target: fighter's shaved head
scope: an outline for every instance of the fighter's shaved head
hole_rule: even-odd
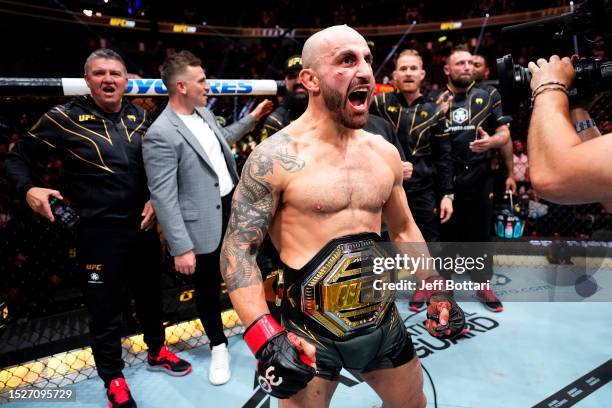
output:
[[[346,25],[338,25],[336,26],[329,27],[314,34],[307,39],[303,47],[302,55],[303,67],[306,68],[316,68],[318,61],[324,54],[327,50],[325,46],[329,46],[336,42],[343,42],[339,39],[349,37],[360,37],[365,44],[365,39],[354,29]]]
[[[367,121],[368,111],[374,88],[374,79],[371,66],[372,60],[372,55],[364,37],[355,30],[345,25],[339,25],[324,29],[310,36],[304,44],[302,55],[303,68],[300,74],[300,80],[309,94],[309,106],[306,113],[312,116],[326,115],[335,123],[346,129],[361,129]]]

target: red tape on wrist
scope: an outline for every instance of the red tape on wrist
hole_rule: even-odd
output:
[[[271,337],[283,331],[282,328],[271,315],[267,314],[258,319],[247,328],[243,337],[245,341],[254,355],[258,352]]]

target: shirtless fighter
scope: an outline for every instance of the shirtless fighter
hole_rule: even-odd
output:
[[[308,108],[302,116],[258,146],[249,157],[233,198],[232,211],[221,254],[222,271],[233,305],[246,329],[244,339],[257,358],[258,381],[263,390],[280,399],[280,407],[328,407],[341,369],[345,368],[357,371],[382,399],[385,407],[425,407],[426,399],[422,389],[422,371],[409,337],[395,307],[392,293],[371,290],[373,278],[392,280],[390,274],[372,276],[371,259],[383,253],[379,243],[382,220],[386,223],[393,242],[422,242],[423,238],[412,218],[402,186],[402,166],[397,149],[379,136],[361,130],[367,121],[374,85],[370,51],[363,36],[347,26],[335,26],[316,33],[307,40],[302,53],[304,67],[299,76],[309,94]],[[282,293],[282,328],[269,314],[255,255],[267,232],[285,265],[279,289]],[[450,294],[430,291],[427,327],[433,336],[454,336],[464,327],[464,316]],[[419,271],[416,278],[435,281],[441,278],[428,271]]]

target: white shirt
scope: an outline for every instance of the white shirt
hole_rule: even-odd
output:
[[[227,166],[221,146],[219,141],[210,127],[196,111],[190,115],[178,114],[179,118],[184,122],[187,127],[194,135],[202,147],[208,157],[219,180],[220,196],[225,196],[231,192],[234,186],[229,170]]]

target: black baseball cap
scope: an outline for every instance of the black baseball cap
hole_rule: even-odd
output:
[[[297,73],[303,68],[301,55],[294,55],[287,59],[285,63],[285,74],[296,73]]]

